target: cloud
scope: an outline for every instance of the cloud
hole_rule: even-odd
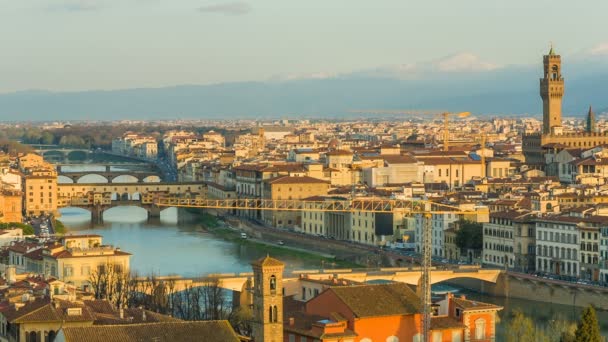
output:
[[[479,57],[471,53],[458,53],[460,54],[451,55],[434,62],[435,69],[439,71],[446,72],[478,71],[490,71],[499,68],[499,66],[495,64],[487,62],[481,61]]]
[[[590,55],[595,56],[608,56],[608,42],[604,43],[602,43],[598,44],[590,49],[589,52]]]
[[[373,77],[403,79],[423,79],[435,75],[442,75],[450,73],[457,73],[461,72],[478,73],[486,72],[496,70],[503,67],[497,64],[481,60],[477,55],[467,52],[450,55],[439,59],[424,62],[382,66],[371,69],[356,71],[347,75],[341,75],[344,77]]]
[[[210,5],[203,6],[198,9],[200,12],[207,13],[213,13],[227,15],[243,15],[248,13],[252,10],[251,6],[247,3],[243,2],[229,2],[227,3],[221,3]]]

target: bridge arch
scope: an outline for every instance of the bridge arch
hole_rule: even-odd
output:
[[[139,181],[139,179],[135,176],[128,174],[124,174],[122,175],[118,175],[111,179],[111,183],[138,183]]]
[[[58,176],[57,180],[58,184],[71,184],[75,183],[73,179],[65,175],[58,175]]]
[[[61,162],[65,160],[66,156],[66,155],[63,151],[55,150],[50,150],[48,151],[42,151],[42,156],[43,154],[44,159],[52,161],[59,161]]]
[[[88,151],[80,150],[73,150],[69,152],[68,152],[66,156],[69,161],[83,161],[87,159],[88,155]]]
[[[76,183],[86,184],[91,183],[109,183],[108,179],[102,175],[97,173],[91,173],[81,176],[77,179]]]
[[[142,179],[142,182],[145,183],[157,183],[161,182],[161,180],[159,176],[157,175],[149,175]]]

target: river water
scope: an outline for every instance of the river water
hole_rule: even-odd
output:
[[[68,229],[68,233],[79,234],[98,234],[103,236],[104,243],[119,246],[123,251],[132,252],[131,269],[142,275],[153,274],[165,275],[174,274],[189,277],[212,273],[228,273],[251,272],[250,262],[265,255],[265,252],[251,245],[243,245],[226,241],[203,231],[194,223],[177,223],[177,210],[172,208],[162,211],[160,223],[152,224],[147,223],[147,214],[145,210],[135,207],[118,207],[108,210],[104,215],[105,225],[91,228],[89,212],[82,209],[66,208],[61,210],[62,215],[61,219]],[[577,320],[582,310],[571,306],[516,299],[509,299],[487,296],[462,290],[469,298],[499,305],[505,308],[499,313],[500,321],[497,327],[497,341],[504,341],[508,318],[514,310],[520,310],[533,319],[536,326],[541,329],[547,326],[551,320]],[[319,268],[319,265],[289,257],[281,257],[288,270],[308,268]],[[603,335],[608,336],[608,312],[597,312]]]

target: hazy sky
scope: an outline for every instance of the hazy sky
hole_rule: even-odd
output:
[[[484,66],[539,63],[540,57],[548,49],[549,41],[553,41],[558,51],[565,56],[596,50],[608,51],[608,0],[340,0],[13,0],[0,0],[0,92],[30,89],[66,90],[107,89],[210,83],[343,73],[383,66],[427,62],[454,54],[465,53]]]

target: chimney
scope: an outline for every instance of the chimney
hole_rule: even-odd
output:
[[[119,315],[120,319],[124,319],[124,310],[125,309],[121,308],[119,310]]]
[[[147,320],[146,316],[146,312],[144,309],[142,312],[142,321],[146,321]]]
[[[464,300],[466,299],[466,296],[463,294],[459,297]]]
[[[289,320],[289,326],[293,327],[295,324],[295,319],[294,317],[290,317]]]

